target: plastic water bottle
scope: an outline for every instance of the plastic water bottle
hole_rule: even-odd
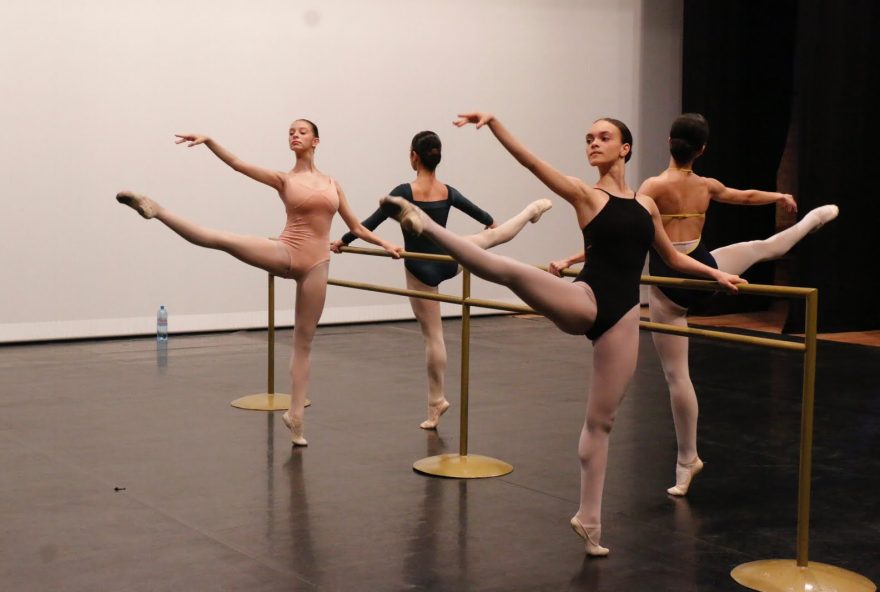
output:
[[[157,313],[157,340],[161,342],[167,341],[168,337],[168,312],[164,305],[161,305]]]

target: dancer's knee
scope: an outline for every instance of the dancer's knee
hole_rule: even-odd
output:
[[[590,414],[586,420],[586,431],[590,437],[607,437],[610,433],[615,422],[616,414]]]

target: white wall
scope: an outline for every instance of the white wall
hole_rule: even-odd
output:
[[[665,166],[665,129],[680,107],[681,0],[558,0],[527,2],[492,0],[257,1],[203,0],[142,2],[98,0],[5,1],[0,32],[6,50],[0,56],[2,95],[0,154],[2,300],[0,304],[0,342],[152,333],[159,303],[169,307],[171,331],[251,327],[265,324],[266,275],[221,253],[192,247],[156,221],[145,221],[113,200],[116,191],[127,188],[146,193],[178,212],[208,226],[263,236],[277,236],[285,222],[282,206],[274,192],[226,168],[204,147],[189,149],[173,144],[174,132],[207,133],[246,160],[283,170],[293,165],[286,143],[287,124],[297,117],[311,118],[320,126],[319,167],[339,180],[358,215],[366,216],[389,189],[412,178],[407,156],[410,136],[423,129],[438,130],[445,144],[440,176],[501,220],[548,191],[510,158],[486,130],[456,129],[450,123],[459,110],[491,109],[536,152],[566,172],[591,180],[595,177],[583,158],[583,132],[593,119],[610,114],[632,124],[637,153],[628,171],[631,186]],[[581,238],[570,209],[557,198],[555,209],[499,252],[537,264],[579,249]],[[405,299],[330,287],[323,322],[409,317]],[[403,286],[401,263],[344,254],[333,258],[330,276]],[[279,324],[292,323],[293,282],[278,281]],[[475,296],[514,301],[505,288],[476,282]],[[450,228],[464,233],[478,230],[477,223],[454,213]],[[386,223],[379,233],[400,242],[397,224]],[[444,292],[457,293],[456,279],[443,285]],[[345,231],[337,217],[332,238]]]

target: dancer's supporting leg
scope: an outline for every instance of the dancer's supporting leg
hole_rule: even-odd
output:
[[[677,336],[653,332],[652,337],[662,365],[669,391],[678,448],[676,468],[676,484],[666,491],[673,495],[685,495],[695,474],[702,469],[702,461],[698,458],[697,445],[698,400],[689,373],[688,355],[689,341],[687,337]],[[687,326],[687,310],[670,301],[657,286],[651,286],[649,293],[650,302],[649,311],[651,321],[683,327]]]
[[[539,199],[531,203],[518,214],[496,227],[483,230],[479,233],[463,237],[484,249],[488,249],[511,240],[522,230],[527,223],[536,223],[546,211],[552,208],[552,202],[548,199]]]
[[[304,435],[304,410],[309,388],[311,346],[324,306],[329,268],[329,262],[324,262],[313,268],[296,282],[295,322],[293,334],[293,350],[290,362],[290,370],[292,387],[291,406],[289,411],[284,414],[285,421],[291,429],[291,441],[297,445],[308,445]]]
[[[266,238],[244,235],[202,227],[168,210],[147,197],[127,192],[117,194],[117,200],[135,209],[145,217],[158,219],[180,236],[191,243],[202,247],[224,251],[248,264],[278,275],[285,274],[288,266],[287,253],[274,241]],[[150,214],[145,216],[143,210]]]
[[[579,509],[572,521],[572,526],[585,541],[587,553],[591,555],[605,555],[609,551],[599,545],[601,530],[601,506],[607,463],[610,432],[627,386],[635,370],[638,352],[639,328],[639,307],[635,306],[610,329],[594,342],[593,367],[585,420],[580,437],[578,451],[581,464],[581,493]]]
[[[570,334],[583,334],[592,326],[596,316],[596,302],[591,288],[582,282],[573,283],[521,262],[485,251],[466,238],[457,235],[437,224],[419,209],[401,198],[387,197],[382,200],[383,206],[392,216],[398,218],[405,229],[426,235],[472,273],[483,279],[508,287],[527,304],[548,318],[563,331]]]
[[[444,341],[442,321],[439,302],[418,298],[410,298],[410,304],[418,322],[425,342],[425,356],[428,378],[428,402],[427,419],[419,425],[424,429],[433,429],[437,427],[440,418],[446,411],[450,405],[445,396],[444,384],[447,365],[447,355]],[[436,286],[429,286],[420,281],[407,270],[406,275],[407,289],[435,293],[439,292]]]
[[[756,263],[780,258],[809,233],[815,231],[826,223],[837,217],[839,211],[837,205],[826,205],[814,209],[809,212],[796,224],[764,240],[749,241],[719,248],[711,252],[719,269],[729,273],[740,274]]]

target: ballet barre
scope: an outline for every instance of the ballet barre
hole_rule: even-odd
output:
[[[877,589],[868,579],[854,572],[831,565],[809,561],[809,531],[818,311],[818,289],[812,288],[748,284],[739,284],[738,293],[805,300],[805,333],[802,341],[741,335],[729,332],[676,326],[640,320],[640,329],[671,334],[744,344],[787,351],[804,352],[803,372],[797,522],[796,559],[759,560],[738,565],[731,572],[732,578],[742,585],[757,590],[838,590],[873,592]],[[461,297],[334,279],[327,280],[330,285],[441,301],[462,305],[460,447],[459,454],[446,454],[419,460],[412,466],[416,471],[431,475],[458,478],[468,478],[500,476],[512,472],[513,466],[496,459],[467,454],[470,308],[474,306],[510,312],[540,314],[529,307],[470,297],[471,274],[464,268]],[[714,281],[641,276],[641,284],[708,291],[723,291]],[[386,251],[343,246],[340,252],[370,256],[391,257]],[[402,258],[442,261],[455,261],[449,256],[402,252]],[[577,271],[563,271],[565,276],[576,276]]]

